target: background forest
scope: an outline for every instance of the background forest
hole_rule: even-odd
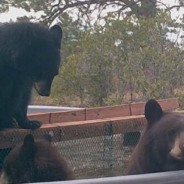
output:
[[[51,25],[56,22],[62,26],[64,34],[62,45],[62,66],[60,70],[60,74],[56,77],[52,87],[52,95],[48,98],[38,96],[34,91],[32,104],[56,105],[65,106],[90,107],[122,104],[148,100],[149,98],[162,99],[172,97],[179,97],[180,105],[184,109],[184,46],[183,35],[184,20],[182,14],[178,17],[173,18],[171,13],[173,9],[181,11],[184,6],[184,0],[173,1],[173,5],[167,5],[166,1],[152,0],[79,0],[57,0],[59,1],[47,0],[43,1],[37,0],[1,0],[0,13],[7,12],[10,7],[21,8],[30,13],[30,16],[17,17],[19,21],[26,20],[37,21],[47,25]]]

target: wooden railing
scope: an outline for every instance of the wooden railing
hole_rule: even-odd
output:
[[[33,120],[39,120],[43,122],[43,124],[41,128],[37,130],[11,129],[7,129],[0,132],[0,149],[8,148],[12,147],[23,140],[24,136],[29,133],[33,134],[35,137],[39,137],[44,134],[49,133],[53,136],[53,141],[57,142],[63,140],[68,140],[75,139],[92,137],[97,136],[102,136],[104,133],[104,124],[113,124],[113,132],[114,134],[130,132],[141,131],[143,126],[146,122],[144,116],[144,111],[145,103],[143,102],[141,103],[128,104],[124,105],[93,108],[89,108],[77,110],[73,110],[57,112],[47,113],[42,113],[30,114],[28,117]],[[178,109],[179,105],[178,103],[178,99],[172,98],[173,99],[158,100],[159,103],[164,111],[170,111]]]

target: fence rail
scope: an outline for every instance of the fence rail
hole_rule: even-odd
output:
[[[64,141],[85,138],[90,138],[94,137],[103,136],[104,132],[104,127],[108,124],[112,124],[113,134],[127,133],[132,132],[140,132],[144,126],[146,122],[144,116],[144,109],[145,103],[136,103],[132,104],[116,106],[102,107],[85,109],[73,109],[61,111],[62,108],[56,107],[48,107],[48,108],[41,106],[34,109],[37,109],[37,113],[27,115],[30,120],[39,120],[44,123],[41,128],[37,130],[26,130],[18,128],[3,130],[5,131],[0,132],[1,143],[0,144],[0,149],[10,148],[22,141],[23,138],[26,134],[31,133],[36,137],[46,133],[52,134],[53,138],[53,141]],[[172,98],[173,99],[158,100],[164,111],[173,110],[178,109],[178,99]],[[51,112],[40,113],[40,110],[53,111]],[[58,110],[60,112],[54,112]],[[180,113],[184,113],[181,110]]]

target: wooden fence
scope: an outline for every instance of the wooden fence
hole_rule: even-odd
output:
[[[17,143],[22,141],[25,135],[29,133],[33,134],[36,138],[47,133],[51,134],[53,138],[53,141],[58,142],[62,140],[69,140],[83,138],[93,137],[98,136],[102,136],[104,132],[104,125],[108,123],[113,123],[113,133],[116,134],[121,133],[141,131],[143,126],[146,122],[144,116],[144,111],[145,103],[143,102],[141,103],[127,104],[123,105],[93,108],[89,108],[77,110],[62,111],[60,112],[42,113],[30,114],[28,119],[35,120],[39,120],[43,122],[43,124],[41,128],[37,130],[26,130],[17,128],[7,129],[0,132],[0,138],[1,140],[0,145],[0,149],[9,148],[13,147]],[[177,98],[171,98],[173,99],[158,100],[159,103],[164,111],[168,111],[177,110],[179,106]],[[181,113],[184,111],[177,111]]]

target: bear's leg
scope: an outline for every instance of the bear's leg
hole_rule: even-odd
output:
[[[35,129],[39,128],[42,124],[42,122],[35,120],[29,120],[27,117],[27,102],[24,101],[21,105],[20,107],[19,105],[19,110],[18,108],[15,114],[14,113],[14,118],[15,118],[19,126],[24,129]]]
[[[38,129],[42,124],[43,123],[37,120],[26,120],[28,121],[24,121],[20,122],[20,120],[18,123],[21,128],[26,129]]]
[[[12,128],[13,126],[13,122],[14,122],[12,118],[11,117],[7,117],[3,115],[2,117],[0,113],[0,130],[2,130],[8,128]]]
[[[35,129],[39,128],[42,124],[42,122],[35,120],[28,120],[27,115],[27,107],[25,111],[25,109],[16,113],[15,116],[14,116],[19,126],[24,129]]]
[[[25,84],[22,84],[22,89],[18,89],[21,91],[21,96],[20,94],[18,95],[22,97],[20,98],[19,96],[19,101],[17,107],[14,111],[14,117],[16,120],[19,126],[24,129],[36,129],[40,127],[42,123],[40,121],[34,120],[29,120],[27,117],[27,108],[30,100],[32,88],[32,86],[29,82],[31,81],[27,80]]]
[[[42,122],[35,120],[28,120],[27,116],[20,113],[21,114],[16,114],[15,118],[19,126],[24,129],[35,129],[39,128],[42,124]]]

